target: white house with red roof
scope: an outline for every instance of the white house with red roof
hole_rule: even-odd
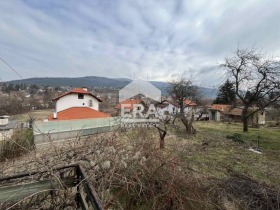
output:
[[[193,114],[196,110],[197,104],[194,102],[188,99],[185,99],[184,102],[184,107],[185,105],[184,112],[184,113],[189,114]]]
[[[87,88],[75,88],[64,94],[59,96],[52,101],[56,102],[56,104],[54,113],[48,117],[48,120],[76,120],[83,119],[100,118],[111,117],[110,115],[99,111],[99,103],[102,102],[101,99],[98,98],[87,90]]]
[[[163,101],[157,104],[157,112],[160,114],[164,114],[168,113],[172,115],[174,115],[180,112],[180,108],[179,104],[175,101],[171,100],[163,100]],[[188,99],[184,100],[184,113],[187,115],[189,115],[195,112],[197,105],[197,104],[192,101]]]
[[[162,115],[165,114],[175,115],[176,114],[179,112],[179,106],[176,102],[168,100],[164,100],[161,102],[156,104],[156,107],[158,114]]]

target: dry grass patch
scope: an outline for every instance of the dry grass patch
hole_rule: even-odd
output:
[[[79,162],[85,167],[88,178],[94,186],[103,203],[105,209],[228,209],[253,209],[257,206],[250,203],[260,203],[260,210],[271,206],[276,207],[278,201],[275,197],[280,185],[278,178],[280,175],[279,162],[275,159],[279,154],[276,149],[271,155],[270,150],[265,150],[263,156],[248,151],[251,142],[246,140],[243,145],[226,138],[225,136],[239,131],[238,125],[230,125],[203,123],[196,123],[198,133],[194,136],[185,136],[178,124],[176,128],[170,125],[166,139],[166,149],[160,151],[158,131],[154,128],[146,129],[140,128],[123,132],[119,131],[92,136],[81,140],[59,143],[52,143],[48,146],[24,156],[14,162],[10,161],[5,162],[2,167],[4,175],[26,171],[42,170],[54,168],[63,165]],[[246,190],[247,198],[242,193],[242,188],[237,188],[235,193],[232,189],[232,181],[236,174],[240,175],[238,180],[250,186],[256,186],[256,183],[261,186],[259,193],[270,192],[269,197],[262,195],[258,197]],[[249,179],[242,179],[245,175]]]

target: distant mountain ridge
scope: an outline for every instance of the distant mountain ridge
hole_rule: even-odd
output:
[[[132,81],[132,80],[125,78],[112,78],[93,76],[87,76],[85,77],[70,78],[68,77],[44,77],[40,78],[40,77],[17,80],[8,81],[7,83],[16,84],[25,84],[30,85],[34,84],[39,85],[56,87],[61,86],[84,87],[101,87],[106,88],[104,87],[111,88],[121,88],[128,84],[128,83]],[[205,97],[210,98],[215,98],[217,94],[217,90],[212,88],[199,87],[200,91]],[[163,95],[166,95],[168,86],[168,83],[159,81],[150,81],[151,83],[161,90]]]
[[[33,84],[40,85],[57,87],[58,86],[62,86],[83,87],[107,87],[120,88],[128,84],[128,81],[119,80],[107,78],[105,77],[88,76],[84,77],[71,78],[67,77],[55,77],[31,78],[19,80],[15,80],[7,82],[7,83],[18,84],[22,84],[24,83],[29,85]]]

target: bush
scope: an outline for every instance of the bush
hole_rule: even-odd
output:
[[[270,121],[267,123],[267,127],[278,127],[280,123],[279,124],[280,121],[278,120],[274,121]]]
[[[230,139],[235,142],[240,143],[244,143],[244,140],[242,139],[242,135],[238,133],[234,133],[233,135],[227,135],[226,138],[229,139]]]
[[[26,153],[31,150],[34,149],[34,140],[33,133],[32,129],[23,129],[25,130],[20,130],[15,132],[11,138],[12,139],[5,140],[1,142],[0,149],[0,161],[2,161],[6,159],[9,159],[20,156],[25,153]]]

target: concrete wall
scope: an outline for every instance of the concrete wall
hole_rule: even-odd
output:
[[[94,109],[98,111],[99,109],[99,101],[95,98],[89,95],[85,95],[84,93],[84,98],[82,99],[78,99],[78,94],[71,94],[64,96],[57,101],[56,104],[56,112],[57,112],[73,107],[88,107]],[[91,99],[92,101],[92,106],[89,106],[90,102]]]
[[[34,142],[36,143],[45,142],[51,140],[61,140],[79,137],[80,136],[92,135],[93,134],[111,131],[119,127],[119,118],[115,118],[98,118],[94,119],[74,120],[52,121],[45,122],[43,121],[35,121],[33,125]]]
[[[52,133],[46,134],[38,134],[34,135],[34,140],[35,144],[38,144],[47,142],[60,140],[64,140],[82,137],[82,136],[86,136],[95,134],[109,132],[117,129],[119,127],[115,126],[106,126],[104,127],[93,128],[87,129],[75,130],[59,132]]]

